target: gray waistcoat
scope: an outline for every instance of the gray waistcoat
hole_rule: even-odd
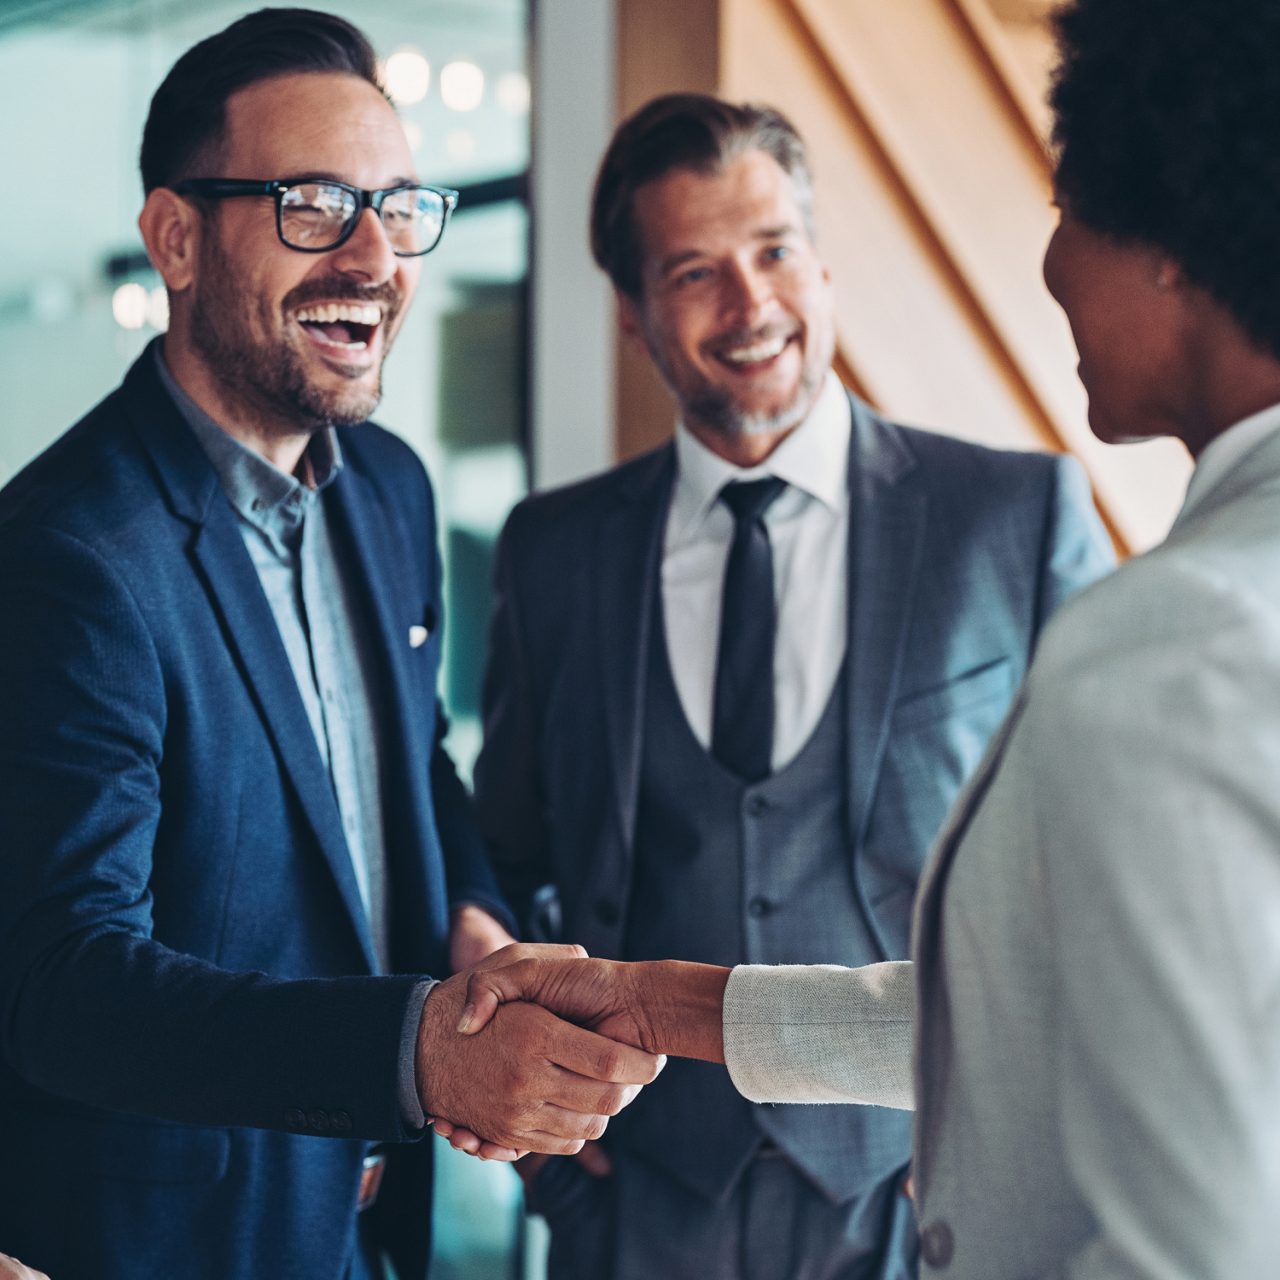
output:
[[[693,736],[673,684],[660,608],[653,625],[634,862],[625,945],[626,959],[678,958],[713,963],[832,963],[855,966],[879,959],[855,899],[843,791],[846,675],[842,672],[818,727],[795,760],[762,783],[747,787],[716,762]],[[756,1106],[737,1095],[723,1066],[672,1059],[657,1082],[611,1124],[613,1139],[641,1152],[711,1201],[725,1197],[763,1139],[770,1139],[833,1200],[844,1202],[867,1190],[910,1158],[911,1114],[857,1106]]]

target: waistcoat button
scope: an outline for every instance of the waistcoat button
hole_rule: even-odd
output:
[[[922,1256],[927,1265],[936,1269],[946,1268],[952,1259],[954,1248],[953,1232],[945,1221],[938,1220],[927,1225],[921,1233],[921,1248]]]

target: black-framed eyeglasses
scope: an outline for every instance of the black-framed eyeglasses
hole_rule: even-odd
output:
[[[460,195],[454,190],[418,184],[408,184],[370,191],[331,179],[297,181],[203,178],[182,180],[171,187],[177,194],[216,199],[270,195],[275,200],[277,233],[283,245],[301,252],[318,253],[336,249],[352,235],[365,208],[372,208],[379,217],[395,255],[406,257],[425,255],[437,246]]]

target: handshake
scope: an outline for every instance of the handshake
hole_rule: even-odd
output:
[[[729,969],[674,961],[626,963],[591,958],[578,946],[512,944],[433,988],[425,1004],[417,1048],[416,1073],[419,1097],[436,1130],[459,1148],[490,1159],[514,1160],[529,1151],[569,1155],[603,1134],[609,1118],[623,1109],[661,1072],[667,1054],[723,1062],[721,1011]]]

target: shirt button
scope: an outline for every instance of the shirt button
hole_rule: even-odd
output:
[[[751,917],[759,919],[765,917],[773,911],[775,905],[764,897],[758,896],[751,899],[748,905],[748,912]]]
[[[921,1248],[922,1256],[927,1265],[936,1269],[946,1268],[952,1259],[954,1251],[954,1242],[952,1230],[945,1221],[939,1220],[931,1223],[925,1227],[921,1235]]]
[[[764,815],[770,807],[768,799],[762,795],[753,795],[748,799],[746,807],[748,815],[752,817],[760,817]]]

